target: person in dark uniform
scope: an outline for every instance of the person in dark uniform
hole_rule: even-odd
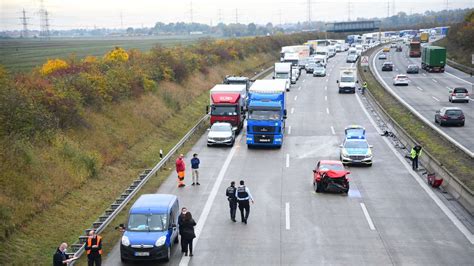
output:
[[[185,253],[185,244],[187,244],[183,241],[183,237],[182,233],[183,231],[182,224],[184,219],[187,212],[187,208],[182,206],[181,213],[178,217],[178,225],[179,233],[181,236],[181,245],[182,253]]]
[[[240,181],[240,185],[236,190],[236,196],[238,203],[239,208],[241,215],[241,222],[247,224],[248,216],[249,218],[250,206],[249,201],[251,201],[253,205],[254,201],[249,189],[244,185],[244,181],[242,180]]]
[[[77,259],[75,257],[71,258],[68,257],[70,256],[66,254],[68,245],[66,244],[68,243],[62,243],[57,249],[53,257],[53,266],[61,266],[66,265],[73,260]]]
[[[196,223],[192,217],[191,213],[187,211],[183,218],[180,230],[182,230],[181,235],[181,241],[184,242],[184,256],[188,256],[188,249],[189,251],[189,256],[193,256],[193,239],[196,237],[194,229],[194,226],[196,226]]]
[[[89,231],[89,236],[86,243],[85,248],[88,260],[88,266],[94,266],[92,265],[101,266],[102,244],[102,237],[96,234],[94,230]]]
[[[230,185],[226,190],[226,195],[229,202],[230,213],[230,217],[233,222],[236,222],[235,218],[237,206],[236,190],[235,183],[233,180]]]

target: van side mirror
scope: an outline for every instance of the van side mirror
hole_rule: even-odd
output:
[[[272,79],[275,79],[275,76],[273,76]]]
[[[356,79],[356,83],[359,83],[358,79],[357,81]]]
[[[314,174],[315,173],[318,171],[314,169],[312,170]]]

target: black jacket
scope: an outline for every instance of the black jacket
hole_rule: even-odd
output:
[[[182,237],[183,238],[187,239],[191,239],[195,238],[194,225],[195,227],[196,223],[194,220],[195,219],[187,220],[183,219],[180,228],[180,233]]]
[[[69,257],[69,256],[61,251],[60,252],[59,247],[56,251],[56,252],[53,257],[53,266],[61,266],[66,265],[68,264],[63,264],[63,260],[64,261],[70,258]]]

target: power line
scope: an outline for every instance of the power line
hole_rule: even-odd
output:
[[[50,37],[50,32],[49,28],[50,24],[49,23],[49,19],[48,15],[49,15],[48,11],[45,9],[44,2],[43,0],[40,0],[40,8],[39,12],[40,18],[40,37],[44,38],[45,39],[49,39]]]
[[[308,25],[311,25],[311,0],[307,0],[307,13],[308,11],[307,15]]]

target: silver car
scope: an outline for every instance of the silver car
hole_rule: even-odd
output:
[[[325,67],[321,65],[318,65],[314,68],[313,73],[313,77],[320,76],[326,76],[326,69]]]
[[[468,90],[466,88],[458,87],[459,88],[450,89],[449,92],[450,93],[449,98],[449,102],[464,102],[468,103],[470,99]]]
[[[208,133],[207,141],[207,145],[209,146],[216,145],[222,145],[233,146],[233,145],[235,141],[235,130],[233,130],[232,126],[230,123],[224,122],[215,122],[211,127]]]

